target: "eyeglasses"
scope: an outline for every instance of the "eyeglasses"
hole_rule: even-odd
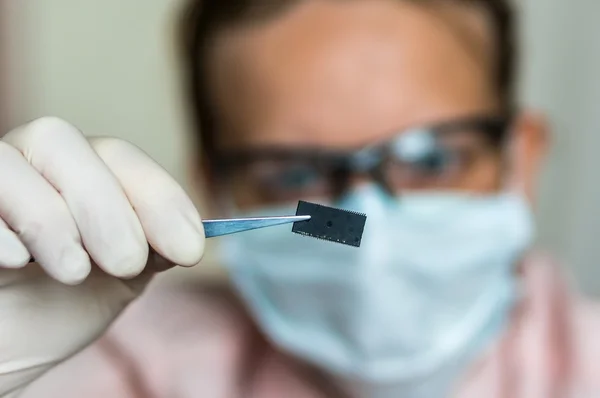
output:
[[[218,155],[217,171],[238,191],[255,197],[262,203],[273,203],[291,201],[299,198],[316,197],[327,199],[342,196],[358,178],[370,178],[391,195],[397,195],[402,191],[414,189],[436,190],[453,189],[480,157],[501,153],[512,120],[508,117],[478,116],[438,124],[407,129],[384,142],[350,151],[333,151],[320,148],[294,148],[268,147],[250,150],[223,152]]]

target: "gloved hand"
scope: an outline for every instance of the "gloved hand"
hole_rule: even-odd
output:
[[[139,149],[128,143],[114,138],[86,139],[76,128],[57,118],[42,118],[9,133],[0,142],[0,396],[16,396],[44,372],[77,352],[101,335],[122,310],[141,292],[155,270],[172,264],[192,266],[200,262],[204,249],[204,232],[200,217],[191,201],[180,186],[159,166]],[[28,265],[31,256],[38,262]]]

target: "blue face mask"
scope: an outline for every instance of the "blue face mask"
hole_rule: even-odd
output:
[[[407,195],[399,199],[391,199],[377,189],[369,187],[355,192],[339,205],[347,209],[366,213],[368,217],[361,248],[357,249],[303,237],[275,228],[228,236],[222,242],[222,259],[231,272],[234,283],[262,328],[281,348],[342,378],[372,384],[402,383],[406,388],[427,389],[421,394],[417,392],[411,396],[442,396],[465,362],[502,330],[517,294],[515,266],[532,242],[532,219],[527,204],[520,196],[510,194],[482,197],[459,195]],[[263,210],[265,214],[294,214],[295,208]],[[410,385],[414,380],[421,380],[418,388]]]

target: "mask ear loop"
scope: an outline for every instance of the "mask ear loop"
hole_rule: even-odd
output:
[[[531,212],[531,208],[525,179],[518,175],[520,167],[519,162],[521,158],[518,153],[519,149],[519,137],[515,129],[514,117],[511,116],[507,127],[506,138],[501,142],[503,155],[503,160],[510,169],[507,174],[503,186],[503,191],[505,195],[511,196],[519,200],[525,206],[529,208],[523,211]],[[517,296],[517,301],[520,302],[525,295],[525,283],[523,277],[523,267],[527,257],[527,252],[524,252],[515,265],[514,273],[515,277],[515,292]],[[534,225],[535,221],[531,218],[530,223]],[[529,213],[528,216],[533,218],[533,214]],[[535,234],[535,226],[531,234]]]

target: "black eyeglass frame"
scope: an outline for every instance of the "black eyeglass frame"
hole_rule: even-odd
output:
[[[348,188],[348,184],[352,176],[356,174],[368,175],[390,195],[395,195],[394,190],[387,179],[383,169],[386,161],[393,156],[393,148],[409,137],[414,137],[418,135],[433,142],[438,142],[444,135],[467,130],[481,132],[491,146],[501,149],[505,146],[514,120],[512,112],[504,116],[492,115],[481,115],[465,117],[426,126],[416,126],[403,130],[391,138],[379,143],[347,151],[335,151],[317,147],[291,148],[272,146],[242,150],[221,151],[214,156],[216,168],[215,172],[222,178],[227,178],[233,170],[245,167],[256,161],[298,161],[311,163],[319,169],[332,171],[331,179],[334,195],[342,195]]]

